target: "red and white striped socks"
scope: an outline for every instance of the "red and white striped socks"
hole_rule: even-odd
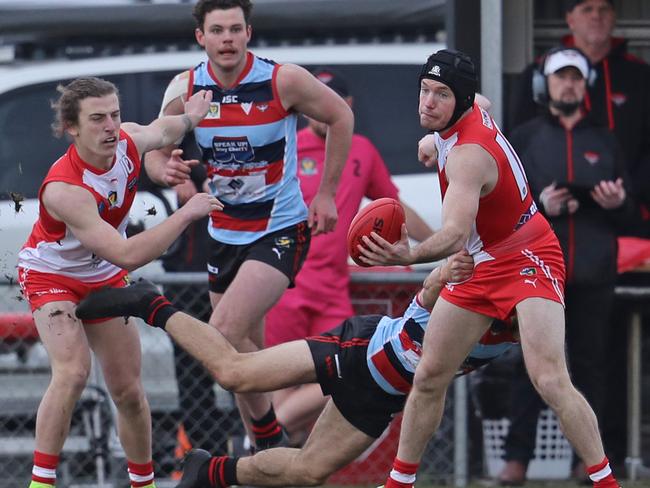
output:
[[[391,472],[385,484],[385,488],[412,488],[416,479],[416,473],[420,463],[407,463],[397,458],[395,458]]]
[[[587,468],[587,472],[593,484],[594,488],[621,488],[614,477],[607,457],[605,457],[601,463]]]
[[[34,451],[34,463],[32,471],[32,480],[30,484],[30,488],[49,488],[55,486],[56,478],[56,470],[59,460],[59,456],[57,455],[46,454],[38,451]]]
[[[155,488],[153,466],[152,460],[143,464],[134,463],[130,461],[127,461],[128,471],[131,488]]]

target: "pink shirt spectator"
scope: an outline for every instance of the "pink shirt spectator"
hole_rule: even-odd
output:
[[[359,207],[364,196],[373,200],[384,197],[398,198],[398,189],[394,184],[379,152],[367,138],[354,134],[349,156],[340,181],[336,196],[336,202],[339,218],[335,231],[313,237],[305,263],[297,276],[295,288],[287,290],[279,302],[266,315],[266,345],[270,346],[287,341],[301,339],[328,330],[353,314],[348,288],[349,284],[348,256],[346,246],[346,237],[349,226]],[[298,174],[304,199],[308,206],[317,193],[324,165],[325,141],[306,127],[298,133],[297,141],[298,151]]]

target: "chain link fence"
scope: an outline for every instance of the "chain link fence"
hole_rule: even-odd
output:
[[[183,453],[191,447],[201,447],[214,453],[241,452],[244,432],[231,394],[219,387],[197,362],[175,345],[164,332],[140,323],[143,360],[142,378],[152,410],[154,459],[158,488],[175,485]],[[23,301],[17,285],[9,280],[0,286],[0,414],[0,488],[26,486],[30,477],[34,444],[35,415],[41,398],[49,382],[50,374],[47,355],[33,327],[27,304]],[[94,361],[88,385],[74,412],[70,434],[62,452],[57,481],[58,487],[104,486],[127,487],[126,462],[116,434],[114,406],[107,393],[101,374]],[[429,446],[419,474],[419,480],[463,484],[467,434],[459,425],[465,424],[465,408],[455,408],[454,399],[460,396],[449,393],[442,426]],[[402,313],[419,287],[425,274],[415,273],[360,273],[353,276],[352,290],[353,302],[357,314],[376,313],[398,315]],[[336,484],[366,484],[383,482],[395,455],[399,431],[399,417],[377,442],[350,466],[335,474],[330,481]],[[149,277],[163,286],[165,292],[176,305],[204,321],[210,313],[206,274],[198,273],[167,273]]]

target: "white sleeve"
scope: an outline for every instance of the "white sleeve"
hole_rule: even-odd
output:
[[[182,101],[185,101],[185,97],[188,91],[189,73],[186,71],[174,77],[167,87],[164,94],[160,110],[159,117],[163,116],[164,109],[174,100],[180,97]]]

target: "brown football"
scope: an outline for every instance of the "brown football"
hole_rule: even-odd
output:
[[[405,220],[405,216],[404,211],[401,205],[397,200],[390,198],[382,198],[373,201],[359,211],[351,223],[348,232],[347,239],[348,251],[354,262],[359,265],[366,267],[371,266],[359,259],[360,253],[356,246],[359,244],[363,246],[362,236],[370,236],[370,232],[375,232],[391,244],[399,240],[401,236],[401,227]]]

